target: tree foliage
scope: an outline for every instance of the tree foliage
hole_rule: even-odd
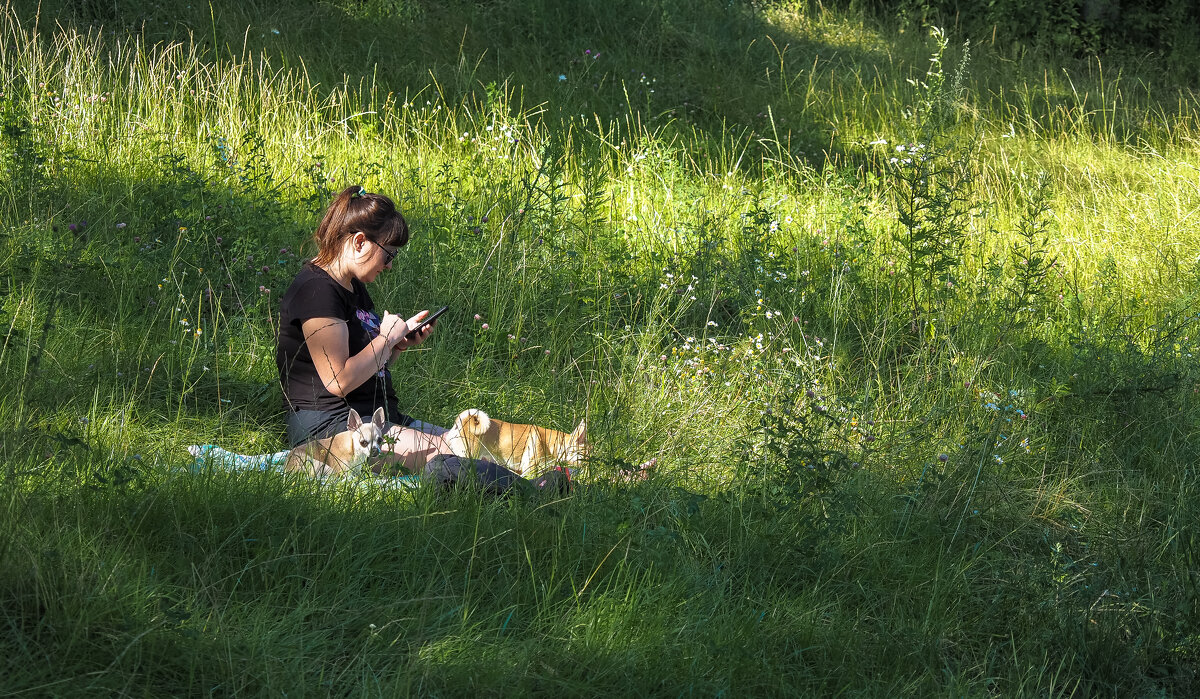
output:
[[[967,2],[963,0],[868,0],[862,4],[873,15],[916,28],[934,25],[954,28],[977,40],[1008,42],[1051,51],[1087,55],[1115,52],[1155,53],[1167,61],[1171,79],[1194,83],[1200,79],[1197,57],[1200,52],[1200,5],[1190,0],[1145,0],[1136,3],[1117,0],[987,0],[983,2]]]

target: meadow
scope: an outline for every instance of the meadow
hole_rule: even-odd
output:
[[[438,4],[401,0],[163,5],[67,0],[5,4],[0,22],[0,695],[79,695],[1194,696],[1200,689],[1200,474],[1200,91],[1147,55],[1062,57],[1003,40],[969,42],[952,27],[899,27],[813,3],[510,1]],[[471,491],[364,489],[266,473],[190,469],[189,445],[212,443],[247,455],[285,448],[273,346],[279,296],[312,249],[308,240],[327,201],[349,183],[394,196],[414,236],[371,290],[378,306],[401,314],[451,305],[432,340],[392,366],[401,401],[415,417],[445,425],[463,408],[567,430],[586,416],[594,451],[573,493],[490,499]],[[659,464],[647,482],[624,483],[616,474],[651,457]]]

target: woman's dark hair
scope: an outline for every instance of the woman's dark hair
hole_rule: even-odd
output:
[[[328,207],[313,237],[319,251],[314,261],[318,264],[329,264],[340,254],[344,241],[358,231],[362,231],[368,239],[382,246],[403,247],[409,240],[408,224],[388,196],[380,194],[368,193],[360,185],[353,185],[343,190]]]

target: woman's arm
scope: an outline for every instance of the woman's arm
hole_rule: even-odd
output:
[[[364,383],[383,368],[391,357],[393,347],[402,340],[408,326],[396,316],[385,313],[380,332],[364,349],[354,356],[349,356],[349,331],[346,321],[334,318],[311,318],[303,321],[301,328],[318,374],[327,390],[336,396],[344,397]]]

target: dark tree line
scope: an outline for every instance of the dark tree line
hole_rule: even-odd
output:
[[[959,32],[978,40],[1017,42],[1033,48],[1084,55],[1118,52],[1147,55],[1156,54],[1168,63],[1174,80],[1196,81],[1200,73],[1200,3],[1196,0],[845,0],[842,5],[856,5],[883,19],[895,19],[907,26],[935,25],[958,28]]]

